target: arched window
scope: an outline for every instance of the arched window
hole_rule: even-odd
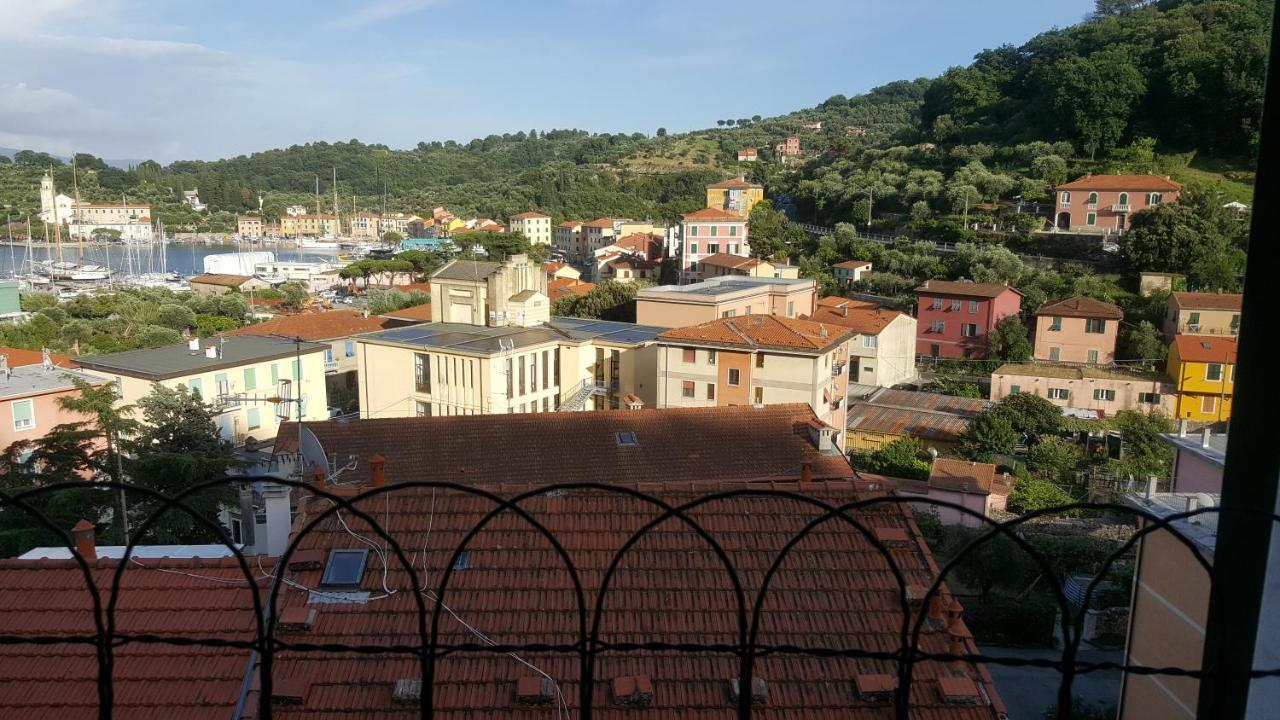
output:
[[[1159,205],[1162,201],[1162,195],[1159,193],[1153,193],[1155,192],[1149,194],[1148,199],[1148,205]]]
[[[1098,201],[1098,194],[1095,192],[1091,192],[1088,197],[1087,203],[1091,206],[1095,206]]]
[[[1119,195],[1118,205],[1123,206],[1128,206],[1129,202],[1129,194],[1122,192]]]
[[[1068,191],[1062,191],[1060,198],[1060,205],[1066,206],[1070,204],[1071,200],[1071,193]]]

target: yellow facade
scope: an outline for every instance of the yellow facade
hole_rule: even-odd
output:
[[[1235,370],[1234,362],[1211,363],[1181,360],[1176,342],[1169,347],[1167,372],[1174,380],[1178,393],[1176,417],[1197,422],[1222,422],[1230,419]]]
[[[706,206],[718,209],[736,212],[745,217],[749,215],[754,205],[764,199],[764,190],[763,186],[745,184],[733,187],[718,187],[721,183],[706,187]]]

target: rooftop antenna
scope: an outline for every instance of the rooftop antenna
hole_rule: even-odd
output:
[[[4,376],[7,381],[11,376],[11,370],[8,364],[8,354],[0,354],[0,371]]]
[[[42,368],[47,371],[53,369],[53,365],[49,350],[46,348],[42,348]]]

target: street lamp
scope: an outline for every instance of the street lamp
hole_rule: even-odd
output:
[[[868,234],[870,232],[872,221],[872,208],[874,201],[874,188],[868,188],[866,189],[856,189],[852,191],[855,194],[867,194],[868,198],[868,206],[866,224]]]

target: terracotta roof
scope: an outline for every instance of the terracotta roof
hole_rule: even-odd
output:
[[[549,216],[536,212],[528,211],[529,212],[524,212],[511,216],[511,220],[520,219],[549,218]]]
[[[557,278],[548,282],[548,297],[551,302],[554,302],[560,298],[570,295],[584,296],[597,286],[593,283],[571,278]]]
[[[1177,306],[1184,309],[1191,309],[1237,311],[1242,309],[1242,294],[1228,294],[1193,292],[1175,292],[1170,295]]]
[[[793,476],[804,462],[811,462],[815,479],[850,478],[852,470],[840,454],[822,455],[799,427],[815,417],[808,404],[779,404],[757,408],[752,406],[678,409],[368,419],[348,422],[310,422],[305,424],[328,453],[360,460],[343,478],[362,483],[369,475],[364,459],[381,452],[390,466],[398,467],[400,480],[451,480],[467,484],[513,482],[668,482],[674,477],[670,458],[680,457],[679,476],[690,482]],[[296,429],[279,431],[275,452],[290,452],[296,445]],[[617,432],[635,432],[639,445],[632,448],[618,445]],[[743,448],[768,448],[767,457],[755,457]]]
[[[708,265],[733,269],[749,269],[759,265],[761,261],[755,258],[745,257],[727,253],[720,252],[702,258],[699,262],[702,265]]]
[[[1086,318],[1123,319],[1123,310],[1116,305],[1081,295],[1073,297],[1054,303],[1049,303],[1041,307],[1036,311],[1036,315],[1047,315]]]
[[[1001,478],[1002,482],[997,483],[996,465],[992,464],[938,457],[933,460],[929,480],[930,485],[941,489],[973,494],[1008,494],[1013,485],[1005,478]]]
[[[583,224],[582,221],[566,221],[561,223],[556,227],[570,229],[574,228],[579,227]]]
[[[12,347],[0,346],[0,354],[8,355],[8,367],[13,368],[43,364],[43,353],[39,351]],[[73,368],[77,365],[69,356],[50,352],[50,360],[55,366]]]
[[[1104,175],[1087,175],[1057,187],[1058,190],[1103,190],[1126,191],[1174,191],[1181,190],[1182,186],[1166,177],[1146,174],[1142,175]]]
[[[176,639],[252,640],[256,624],[250,587],[235,559],[135,559],[123,572],[115,615],[117,635],[149,634]],[[115,718],[182,718],[186,720],[222,720],[233,716],[250,660],[249,649],[207,647],[142,642],[118,645],[112,650]],[[97,718],[97,668],[94,645],[72,642],[62,645],[8,644],[0,652],[0,690],[6,717],[41,718]],[[0,634],[48,638],[95,634],[93,604],[83,573],[75,560],[7,560],[0,560]],[[119,560],[100,559],[89,562],[93,579],[105,605]],[[272,570],[275,561],[262,557],[265,569]]]
[[[395,289],[405,292],[418,291],[428,293],[431,291],[431,287],[430,282],[418,282],[416,283],[410,283],[398,284],[391,286]]]
[[[682,221],[730,221],[745,222],[745,218],[739,214],[714,208],[703,208],[692,212],[681,215]]]
[[[228,336],[245,335],[299,337],[305,340],[330,340],[383,329],[389,326],[387,318],[380,316],[364,317],[360,311],[343,309],[320,312],[305,312],[288,316],[279,316],[265,322],[252,325],[223,333]]]
[[[583,227],[588,227],[606,229],[613,229],[614,225],[614,220],[611,218],[601,218],[588,222],[581,223]]]
[[[1021,293],[1014,288],[1009,286],[995,283],[980,283],[964,281],[949,281],[930,279],[914,290],[918,293],[994,298],[1007,291],[1014,292],[1021,296]]]
[[[1174,337],[1174,343],[1179,358],[1184,362],[1221,363],[1234,364],[1236,360],[1237,342],[1233,339],[1217,337],[1188,335],[1179,335]]]
[[[870,305],[865,301],[837,298],[825,298],[820,300],[812,316],[805,319],[834,324],[849,328],[860,334],[877,335],[898,318],[908,316],[903,311]]]
[[[690,341],[699,344],[752,349],[775,349],[795,351],[822,352],[848,339],[854,333],[850,329],[835,325],[806,320],[783,318],[770,315],[748,315],[740,317],[724,318],[694,326],[671,329],[658,336],[659,341],[669,344],[686,344]]]
[[[421,322],[431,322],[431,302],[422,304],[382,314],[380,317],[391,320]]]
[[[238,275],[232,274],[209,274],[207,273],[194,276],[188,279],[192,283],[232,287],[238,287],[253,279],[253,276]]]
[[[569,267],[568,263],[562,262],[544,262],[543,265],[544,270],[547,275],[553,275],[560,270],[566,267]]]
[[[499,513],[468,542],[466,560],[453,561],[453,551],[496,505],[490,499],[454,491],[422,488],[397,492],[392,501],[369,499],[369,509],[415,560],[420,586],[436,588],[448,563],[460,568],[451,574],[438,633],[442,644],[478,643],[477,634],[497,643],[576,643],[579,611],[565,559],[524,519],[512,512]],[[840,522],[819,523],[772,579],[761,612],[758,644],[884,651],[901,646],[902,593],[888,561],[867,536]],[[708,542],[683,522],[668,522],[636,543],[614,575],[601,611],[600,642],[735,643],[737,602],[723,565]],[[738,658],[726,653],[677,654],[667,651],[602,652],[595,660],[594,716],[607,720],[730,717],[734,712],[727,679],[736,674]],[[386,720],[416,716],[420,707],[394,703],[396,679],[419,677],[419,661],[409,654],[328,654],[280,649],[274,655],[274,676],[296,680],[305,692],[298,703],[273,707],[273,716],[287,720],[324,716]],[[432,716],[440,719],[553,717],[552,708],[529,708],[516,702],[517,685],[541,690],[542,673],[551,678],[551,693],[576,708],[580,663],[575,653],[521,653],[522,663],[502,653],[460,652],[437,659]],[[520,502],[520,509],[558,540],[581,581],[589,619],[606,570],[618,549],[659,512],[647,501],[601,490],[577,490],[551,496],[536,494]],[[891,716],[892,707],[859,699],[854,679],[860,673],[896,675],[893,660],[814,658],[782,652],[758,657],[754,671],[767,687],[767,701],[754,715],[797,720],[869,720]],[[408,571],[371,553],[360,587],[381,600],[366,603],[308,604],[308,593],[289,589],[280,595],[282,609],[316,608],[313,627],[288,639],[300,642],[419,645],[419,599],[432,611],[434,602],[414,595]],[[753,600],[761,591],[761,579],[790,540],[825,512],[805,500],[764,495],[709,501],[686,511],[686,516],[714,538],[741,579],[743,595]],[[921,660],[915,667],[909,702],[917,720],[994,720],[1006,712],[984,666]],[[930,585],[939,571],[907,510],[879,505],[848,512],[857,521],[878,531],[908,586]],[[678,472],[679,484],[637,487],[671,505],[690,503],[706,492],[757,489],[799,492],[835,507],[871,496],[850,482],[690,485],[697,472]],[[336,517],[328,517],[299,540],[300,551],[359,546]],[[644,676],[652,690],[649,705],[631,706],[614,701],[615,679]],[[968,680],[975,702],[948,703],[939,691],[942,679]],[[921,635],[920,650],[936,654],[948,653],[949,634],[932,625]],[[287,570],[287,579],[309,589],[319,586],[324,569]],[[329,507],[329,500],[308,501],[299,521],[308,521]],[[343,519],[351,533],[370,537],[371,528],[348,512]],[[952,625],[966,653],[976,651],[962,620]],[[536,488],[523,483],[496,489],[505,498]],[[386,477],[394,481],[401,467],[388,459]],[[397,593],[384,598],[383,581]]]
[[[763,189],[762,185],[745,180],[741,178],[732,178],[708,185],[708,189],[737,189],[752,188]],[[758,151],[753,149],[749,151],[754,153]],[[739,154],[745,151],[738,150]]]
[[[651,258],[661,252],[662,238],[649,233],[632,233],[611,242],[616,246],[642,253]]]
[[[609,267],[620,268],[645,269],[653,269],[661,266],[661,262],[647,260],[641,257],[628,255],[624,255],[607,263]]]
[[[873,264],[869,261],[849,260],[838,263],[832,266],[844,269],[857,269],[870,266]]]

